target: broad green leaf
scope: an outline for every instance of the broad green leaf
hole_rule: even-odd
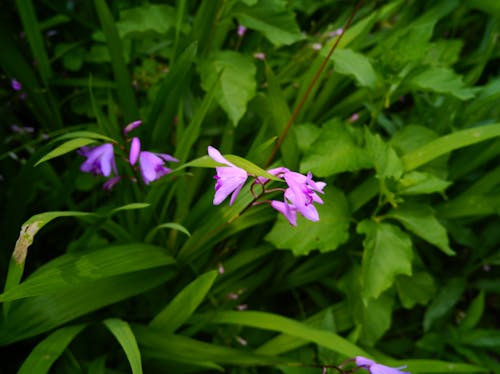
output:
[[[496,137],[500,136],[500,123],[490,124],[491,125],[480,126],[468,129],[456,131],[448,135],[443,136],[420,147],[404,155],[402,158],[403,163],[406,171],[411,171],[421,166],[438,157],[446,154],[454,150],[474,144]]]
[[[233,51],[220,51],[211,56],[209,60],[204,62],[199,69],[202,81],[202,86],[207,93],[216,81],[218,81],[215,90],[215,95],[216,99],[232,121],[235,127],[246,111],[248,102],[254,97],[256,90],[256,83],[255,79],[256,69],[252,58]]]
[[[428,331],[437,320],[445,316],[453,307],[457,303],[465,288],[465,278],[453,278],[443,285],[425,312],[423,325],[424,331]]]
[[[463,363],[458,363],[435,360],[413,359],[410,359],[401,361],[394,362],[393,366],[398,366],[407,365],[407,370],[412,373],[469,373],[485,372],[489,371],[485,368],[474,365]]]
[[[491,0],[467,0],[466,3],[469,7],[481,10],[481,11],[489,13],[497,17],[500,17],[500,5],[497,1]]]
[[[251,7],[242,5],[235,8],[234,15],[240,24],[246,26],[247,28],[259,31],[272,43],[276,46],[287,45],[294,43],[304,38],[295,20],[293,12],[289,10],[284,2],[275,0],[260,0],[259,3]]]
[[[13,302],[8,316],[0,324],[0,345],[5,345],[32,337],[62,325],[74,319],[106,306],[145,292],[164,283],[175,275],[173,269],[166,266],[150,269],[103,278],[90,280],[51,294],[27,298]],[[71,276],[71,269],[68,269],[63,275]]]
[[[362,169],[369,168],[371,165],[370,159],[365,151],[356,139],[356,133],[347,128],[345,124],[336,119],[326,123],[321,130],[315,142],[311,145],[299,167],[302,172],[310,172],[320,177],[324,177],[335,174],[348,171],[356,171]]]
[[[416,171],[412,171],[404,174],[402,178],[398,182],[398,192],[403,195],[414,195],[436,193],[442,193],[453,183],[435,176],[434,174]]]
[[[9,266],[7,274],[7,278],[5,283],[4,292],[5,293],[18,286],[24,272],[24,268],[29,246],[33,243],[34,237],[41,228],[54,219],[59,217],[84,216],[88,216],[94,213],[67,211],[65,212],[49,212],[38,214],[33,216],[23,224],[13,252],[9,262]],[[8,311],[10,303],[5,303],[3,307],[5,315]]]
[[[4,301],[55,293],[79,287],[103,278],[112,277],[120,274],[136,272],[142,270],[164,266],[173,265],[175,261],[164,249],[155,246],[138,243],[136,244],[116,245],[92,251],[65,254],[42,266],[23,282],[0,295],[0,300]]]
[[[39,343],[35,347],[19,369],[18,374],[41,374],[48,373],[51,367],[71,342],[86,326],[85,324],[81,325],[77,325],[60,328],[52,333]]]
[[[214,282],[217,276],[217,271],[210,271],[198,277],[177,294],[175,298],[163,309],[155,317],[148,326],[159,329],[168,333],[172,333],[180,327],[187,321],[204,299]]]
[[[430,274],[424,271],[417,271],[411,276],[401,275],[396,278],[396,285],[399,297],[403,306],[408,309],[412,308],[417,304],[426,305],[436,292],[436,286],[434,280]]]
[[[133,325],[132,328],[138,341],[142,351],[145,356],[151,357],[162,360],[183,362],[191,365],[204,366],[208,364],[217,364],[248,365],[272,365],[290,363],[290,359],[253,353],[246,350],[241,350],[211,343],[204,342],[180,335],[168,334],[161,329],[156,329],[140,325]]]
[[[369,59],[364,55],[349,49],[339,49],[331,56],[334,63],[334,70],[340,74],[353,76],[358,84],[363,87],[375,88],[378,83],[378,79]],[[326,55],[327,50],[323,49]]]
[[[141,356],[137,342],[135,337],[128,323],[120,319],[116,318],[111,318],[103,321],[103,323],[111,332],[116,338],[122,347],[125,353],[130,364],[131,369],[133,374],[142,374],[142,369]]]
[[[277,221],[270,232],[266,235],[265,239],[270,242],[279,249],[290,249],[295,256],[306,255],[313,250],[317,249],[321,252],[328,252],[336,249],[349,238],[350,210],[344,194],[341,190],[331,187],[326,187],[321,197],[324,201],[324,205],[316,204],[320,219],[319,222],[311,222],[300,216],[298,218],[297,227],[292,226],[284,216],[280,214]]]
[[[474,328],[478,324],[482,317],[484,312],[485,306],[485,294],[483,290],[481,290],[477,297],[472,301],[466,311],[464,319],[460,323],[460,328],[469,329]]]
[[[488,195],[481,194],[483,195],[472,195],[460,196],[441,205],[437,210],[440,217],[447,218],[472,217],[476,217],[492,215],[497,215],[500,211],[500,197],[498,194]]]
[[[380,223],[369,220],[364,220],[357,225],[357,232],[366,236],[363,242],[364,249],[362,262],[363,294],[363,299],[378,298],[381,293],[392,286],[398,274],[412,275],[412,268],[411,263],[413,256],[412,244],[408,235],[395,226],[387,223]]]
[[[76,138],[65,142],[44,156],[33,165],[36,166],[43,162],[44,162],[53,158],[58,157],[65,154],[73,151],[80,148],[96,142],[96,140],[87,138]]]
[[[311,123],[304,123],[306,124],[294,125],[292,128],[296,135],[297,143],[299,150],[305,154],[310,150],[312,144],[316,142],[321,135],[321,129],[317,126]]]
[[[460,330],[457,337],[458,342],[461,344],[478,347],[496,348],[500,348],[500,331],[496,329],[469,329],[465,330]]]
[[[453,255],[457,254],[450,248],[446,230],[435,217],[433,209],[430,206],[421,204],[404,204],[391,210],[387,215],[387,217],[395,219],[404,225],[406,229],[439,248],[443,252],[448,255]]]
[[[318,328],[312,327],[298,321],[278,315],[270,313],[257,311],[221,311],[219,312],[209,313],[197,317],[201,320],[216,324],[233,324],[280,332],[292,336],[299,337],[306,340],[340,353],[348,357],[353,357],[359,355],[367,356],[363,350],[344,338],[336,334]],[[198,319],[193,317],[193,323]]]
[[[129,36],[134,36],[134,34],[138,34],[150,32],[154,32],[160,34],[164,34],[175,27],[176,21],[176,12],[175,8],[169,5],[161,4],[150,4],[146,3],[137,7],[126,9],[120,12],[120,19],[116,24],[119,34],[123,38]],[[188,25],[184,24],[182,27],[182,31],[184,32],[188,31]]]
[[[458,76],[452,69],[441,67],[431,67],[411,79],[409,84],[417,89],[426,90],[439,93],[443,93],[452,95],[462,100],[472,99],[475,95],[474,90],[470,88],[466,88],[461,76]]]
[[[377,178],[393,178],[397,180],[400,178],[404,171],[402,162],[391,145],[382,140],[379,134],[373,134],[365,127],[365,132],[366,152],[371,160],[377,173]]]

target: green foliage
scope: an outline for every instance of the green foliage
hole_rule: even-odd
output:
[[[321,0],[150,1],[34,2],[30,0],[2,4],[5,21],[0,23],[0,65],[3,72],[2,104],[0,199],[2,210],[0,270],[5,283],[1,296],[0,345],[13,355],[5,363],[5,372],[37,373],[58,372],[141,372],[315,373],[359,354],[414,373],[499,373],[500,336],[498,332],[500,172],[499,47],[498,1],[365,1],[345,28],[355,3]],[[283,201],[284,181],[267,170],[282,166],[326,183],[316,223],[299,215],[296,228],[269,204],[271,199]],[[206,155],[210,145],[220,150],[227,160],[251,175],[233,204],[213,205],[215,167],[224,167]],[[105,178],[81,173],[79,147],[113,143],[120,178],[109,192],[99,188]],[[171,172],[148,185],[142,182],[142,164],[129,165],[131,137],[141,138],[141,151],[173,154],[180,162],[167,164]],[[126,134],[126,125],[141,119],[142,125]],[[250,185],[254,177],[265,178],[269,183]],[[336,41],[339,45],[329,60],[324,60]],[[352,362],[346,362],[345,371],[354,369]]]

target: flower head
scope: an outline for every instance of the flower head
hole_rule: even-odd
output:
[[[238,36],[242,37],[245,33],[246,33],[247,29],[245,26],[241,25],[239,25],[237,29],[237,32]]]
[[[230,201],[230,205],[232,205],[237,195],[242,188],[248,177],[247,172],[243,169],[238,167],[230,162],[225,158],[222,155],[218,150],[210,146],[208,146],[208,155],[216,162],[227,165],[228,166],[216,167],[216,171],[217,175],[214,177],[217,181],[215,187],[215,194],[213,202],[214,205],[219,205],[223,201],[232,193]]]
[[[17,80],[13,78],[12,80],[11,78],[11,86],[14,91],[20,91],[22,88],[22,84]]]
[[[393,368],[383,365],[377,363],[367,358],[362,357],[358,355],[355,359],[355,362],[358,367],[366,369],[372,374],[410,374],[410,372],[404,372],[398,369],[402,369],[406,367]]]
[[[142,124],[142,121],[140,120],[138,120],[130,123],[124,128],[123,133],[125,135],[126,135],[133,130],[138,127]]]
[[[141,146],[139,138],[135,137],[132,140],[129,155],[129,161],[131,165],[135,165],[138,159],[139,161],[139,166],[142,178],[145,184],[148,184],[155,180],[156,180],[169,173],[171,169],[164,166],[165,162],[179,162],[179,160],[168,154],[160,153],[156,153],[145,151],[141,151]]]
[[[323,193],[323,189],[327,183],[313,181],[311,172],[305,175],[289,170],[285,168],[276,168],[268,171],[269,173],[283,178],[288,186],[284,193],[284,202],[272,201],[271,206],[284,215],[293,226],[296,226],[296,213],[298,212],[307,219],[311,221],[319,221],[319,215],[317,210],[313,203],[323,204],[323,201],[316,192]]]
[[[110,143],[106,143],[99,146],[93,147],[84,147],[80,148],[78,153],[88,159],[81,165],[80,170],[84,172],[92,173],[94,175],[102,175],[108,177],[113,170],[117,175],[116,163],[115,165],[113,145]]]

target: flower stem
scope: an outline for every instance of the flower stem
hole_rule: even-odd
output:
[[[299,103],[295,108],[289,120],[273,148],[272,152],[265,165],[264,168],[267,168],[272,162],[281,145],[289,131],[292,125],[309,96],[314,86],[322,73],[344,34],[350,26],[352,22],[354,17],[357,13],[364,2],[364,0],[360,0],[351,14],[340,34],[333,45],[326,57],[323,59],[322,63],[311,81]]]

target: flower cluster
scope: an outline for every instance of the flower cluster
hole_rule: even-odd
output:
[[[323,204],[323,200],[318,195],[318,193],[323,194],[323,190],[326,185],[324,182],[315,182],[312,178],[312,174],[303,175],[283,167],[272,169],[267,172],[283,180],[287,184],[287,188],[281,188],[266,190],[265,186],[270,180],[263,177],[254,177],[253,183],[264,186],[262,194],[272,192],[283,191],[283,200],[275,200],[267,201],[271,206],[286,217],[291,225],[297,226],[297,212],[310,221],[319,221],[319,215],[314,203]],[[235,165],[222,156],[220,152],[209,145],[208,150],[209,155],[214,161],[227,166],[222,166],[216,167],[216,177],[215,194],[213,202],[216,205],[221,204],[231,193],[230,205],[232,205],[235,199],[250,175],[243,169]]]
[[[101,175],[109,178],[113,172],[114,176],[108,179],[103,185],[104,190],[110,190],[123,178],[119,175],[115,160],[114,144],[110,143],[106,143],[101,145],[93,147],[83,147],[79,149],[78,153],[87,158],[81,165],[80,170],[97,176]],[[169,173],[171,169],[165,166],[165,162],[178,162],[177,159],[168,154],[162,153],[155,153],[147,151],[141,151],[141,145],[139,137],[133,137],[130,143],[128,162],[133,168],[139,160],[139,168],[142,179],[146,185],[160,178]],[[129,132],[141,125],[142,121],[134,121],[126,126],[123,132],[126,138]]]

